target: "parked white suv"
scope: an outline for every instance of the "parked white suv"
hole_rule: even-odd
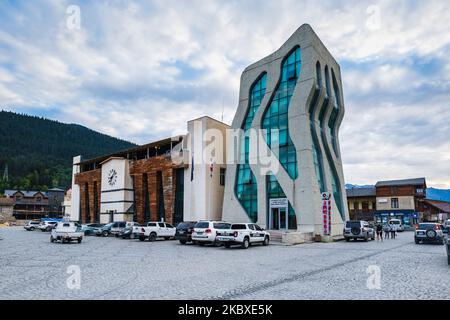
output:
[[[140,241],[145,241],[143,240],[149,239],[149,241],[154,241],[158,238],[164,238],[165,240],[169,240],[174,237],[176,232],[176,228],[170,224],[162,222],[148,222],[146,227],[138,226],[133,226],[133,234],[135,238],[139,238]]]
[[[29,221],[24,225],[24,229],[28,231],[33,231],[39,227],[40,223],[39,221]]]
[[[224,244],[225,248],[228,248],[232,245],[239,245],[246,250],[252,244],[259,243],[265,246],[269,245],[270,234],[262,228],[255,224],[251,223],[241,223],[239,224],[232,224],[230,229],[222,230],[218,230],[216,240]]]
[[[38,229],[39,229],[43,232],[50,232],[57,224],[57,222],[55,221],[43,221],[38,225]]]
[[[231,225],[232,224],[220,221],[200,221],[195,224],[191,237],[194,244],[198,244],[202,245],[207,244],[212,244],[218,246],[222,243],[216,241],[217,231],[222,230],[230,229]]]
[[[343,231],[345,240],[348,242],[351,239],[364,239],[366,242],[370,239],[375,240],[375,232],[374,228],[371,227],[368,222],[364,221],[347,221],[346,223]]]
[[[395,231],[399,232],[403,232],[404,230],[404,225],[403,225],[401,220],[397,219],[392,219],[389,221],[389,225],[390,227],[395,229]]]

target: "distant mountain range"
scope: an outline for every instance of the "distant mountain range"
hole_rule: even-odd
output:
[[[427,199],[433,200],[446,201],[450,202],[450,189],[427,188]],[[346,184],[345,187],[346,189],[363,188],[370,187],[374,187],[374,185],[364,185]]]

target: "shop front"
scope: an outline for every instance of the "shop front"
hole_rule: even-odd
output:
[[[383,211],[378,211],[374,212],[375,223],[387,224],[391,219],[397,219],[401,220],[405,230],[410,230],[414,229],[414,225],[418,223],[418,214],[413,210],[387,211],[389,210]]]

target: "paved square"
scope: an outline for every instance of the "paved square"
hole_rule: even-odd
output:
[[[340,242],[328,244],[317,243],[294,246],[286,246],[272,243],[269,247],[255,246],[247,250],[181,245],[175,241],[144,242],[111,238],[85,237],[81,244],[74,243],[70,244],[50,243],[49,234],[38,231],[27,232],[21,228],[0,228],[0,257],[0,299],[217,299],[423,299],[450,299],[450,268],[447,263],[445,247],[441,245],[414,245],[412,232],[400,233],[397,239],[380,242]],[[72,275],[66,272],[71,265],[81,271],[81,289],[68,289],[67,280]],[[379,289],[369,289],[367,283],[377,286],[376,276],[367,272],[381,270]]]

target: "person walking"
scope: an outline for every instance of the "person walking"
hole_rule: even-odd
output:
[[[388,225],[387,223],[384,227],[384,233],[385,239],[389,239],[390,229],[389,223]]]
[[[377,239],[377,241],[383,241],[383,231],[381,223],[378,223],[376,227]]]
[[[391,234],[391,239],[395,239],[396,237],[396,226],[395,224],[391,224],[390,228]]]

